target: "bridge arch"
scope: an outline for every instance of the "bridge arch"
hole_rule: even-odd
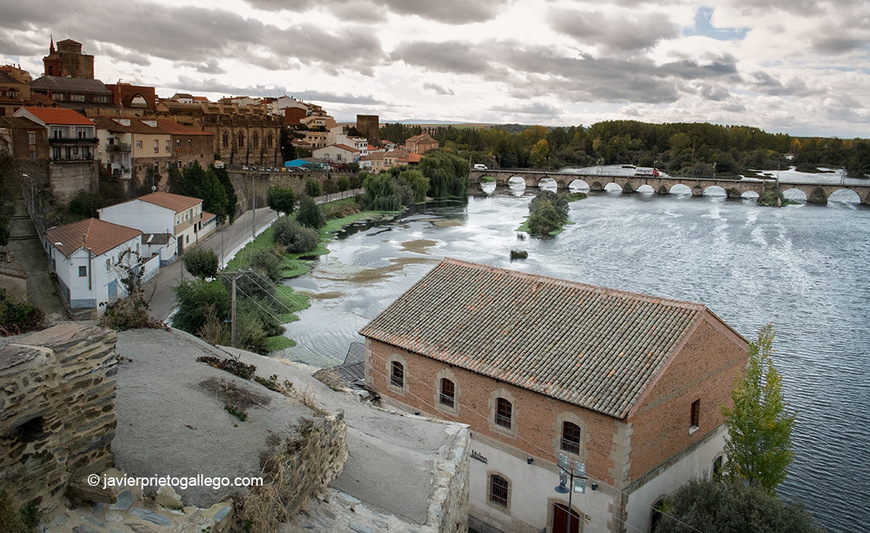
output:
[[[618,183],[612,182],[604,186],[603,190],[608,193],[615,193],[622,194],[625,190]]]
[[[480,181],[479,186],[480,190],[487,195],[493,194],[497,187],[497,183],[493,181],[489,182]]]
[[[692,196],[692,189],[688,186],[684,184],[679,183],[675,184],[669,189],[668,194],[680,196]]]
[[[728,196],[727,191],[723,187],[716,185],[712,185],[707,187],[703,190],[703,196],[713,197],[720,198],[724,198]]]
[[[853,190],[849,189],[838,189],[828,196],[828,203],[835,202],[833,203],[850,204],[860,204],[862,200],[859,194]]]
[[[760,195],[755,191],[750,190],[742,193],[740,196],[741,199],[753,200],[754,201],[758,199]]]
[[[526,183],[525,178],[521,176],[513,175],[508,180],[508,186],[520,186],[525,187]]]
[[[590,190],[590,185],[585,181],[581,179],[574,179],[569,183],[568,188],[573,191],[586,192]]]
[[[545,177],[538,180],[537,186],[541,189],[545,189],[552,190],[555,192],[558,188],[558,182],[553,178],[549,177]]]
[[[782,192],[784,198],[789,201],[803,203],[807,203],[808,199],[807,194],[803,190],[796,188],[790,188],[783,191]]]
[[[648,195],[653,194],[656,192],[654,188],[650,185],[648,184],[644,184],[639,186],[636,190],[637,193]]]

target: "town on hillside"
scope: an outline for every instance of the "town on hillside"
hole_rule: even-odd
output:
[[[51,39],[40,78],[12,65],[0,66],[0,169],[4,211],[0,272],[0,533],[285,532],[319,531],[457,533],[663,532],[700,530],[693,524],[726,521],[742,532],[773,521],[786,531],[820,531],[805,508],[779,500],[775,492],[793,455],[790,438],[794,415],[784,403],[771,359],[773,327],[748,340],[704,304],[614,289],[448,257],[432,261],[431,269],[363,326],[341,365],[321,368],[270,356],[291,344],[283,328],[311,303],[284,283],[325,254],[334,233],[361,220],[389,220],[407,206],[434,198],[467,201],[470,178],[479,183],[513,180],[490,170],[532,161],[543,173],[553,165],[537,139],[522,161],[482,150],[466,159],[444,150],[431,129],[384,130],[377,115],[358,114],[353,124],[340,124],[320,106],[293,98],[226,97],[215,102],[186,92],[160,99],[154,87],[100,81],[80,42]],[[540,192],[532,203],[559,219],[538,232],[532,207],[528,234],[555,235],[582,194]],[[654,160],[632,167],[631,179],[665,179]],[[744,436],[755,431],[767,445],[762,462]],[[707,498],[709,516],[697,510],[698,497]],[[730,521],[714,517],[716,508],[731,511]],[[753,406],[780,406],[760,414]]]

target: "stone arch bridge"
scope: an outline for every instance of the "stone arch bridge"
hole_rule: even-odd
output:
[[[479,184],[483,176],[493,177],[497,186],[506,186],[513,182],[523,181],[526,187],[538,187],[544,179],[553,179],[559,189],[566,189],[574,182],[579,180],[586,183],[592,191],[603,191],[606,186],[612,183],[618,185],[624,193],[634,192],[643,185],[648,185],[658,194],[669,194],[675,185],[686,185],[691,191],[693,196],[700,196],[711,187],[721,187],[729,198],[740,198],[744,193],[751,192],[761,194],[766,188],[776,185],[775,180],[743,180],[731,178],[703,178],[664,176],[610,175],[563,173],[556,171],[512,170],[492,170],[482,171],[470,170],[470,184]],[[798,190],[804,194],[808,203],[819,204],[826,204],[830,195],[842,189],[852,190],[858,195],[862,204],[870,205],[870,185],[829,184],[825,183],[787,183],[779,182],[781,191]]]

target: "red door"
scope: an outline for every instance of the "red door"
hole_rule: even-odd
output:
[[[554,515],[552,533],[579,533],[581,530],[581,518],[579,514],[572,510],[570,513],[570,529],[569,526],[569,514],[567,505],[554,503]]]

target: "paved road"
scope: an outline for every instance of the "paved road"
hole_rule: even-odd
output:
[[[232,225],[219,227],[217,231],[201,241],[199,244],[215,251],[219,258],[229,258],[238,250],[253,238],[253,229],[252,218],[256,218],[256,234],[260,233],[276,219],[276,212],[268,207],[256,209],[256,216],[252,217],[251,211],[247,211],[237,219]],[[157,320],[164,321],[170,316],[176,306],[176,297],[174,289],[183,279],[191,279],[190,274],[182,269],[182,260],[178,260],[168,266],[160,269],[156,276],[144,284],[145,293],[150,299],[151,316]]]

